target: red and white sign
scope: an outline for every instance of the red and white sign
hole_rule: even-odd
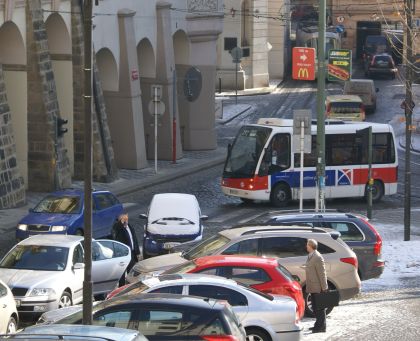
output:
[[[139,74],[138,70],[132,70],[131,73],[131,77],[132,81],[138,80],[139,78]]]
[[[294,47],[292,54],[292,78],[298,80],[315,80],[315,48]]]

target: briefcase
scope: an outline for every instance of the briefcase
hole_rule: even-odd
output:
[[[326,292],[316,293],[311,295],[312,297],[312,302],[315,310],[319,310],[327,308],[331,308],[339,305],[339,292],[336,290],[330,290]]]

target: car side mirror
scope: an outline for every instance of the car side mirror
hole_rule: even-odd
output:
[[[75,263],[72,268],[74,270],[83,269],[85,268],[85,264],[83,263]]]
[[[376,88],[375,91],[378,92],[379,92],[379,88]]]
[[[148,218],[147,214],[140,214],[139,217],[141,219],[148,219]]]
[[[204,220],[208,220],[208,216],[206,215],[202,215],[201,214],[200,219],[204,221]]]

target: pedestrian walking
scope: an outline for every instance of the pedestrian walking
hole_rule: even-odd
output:
[[[127,273],[129,272],[138,260],[138,256],[140,255],[138,240],[136,236],[134,228],[128,223],[128,214],[123,212],[119,217],[115,224],[114,223],[113,229],[115,232],[115,240],[120,242],[126,245],[130,248],[131,252],[131,260],[127,268]],[[123,275],[120,280],[119,285],[121,286],[125,284],[125,276]]]
[[[317,294],[328,291],[328,288],[326,272],[323,256],[317,251],[318,245],[317,241],[313,239],[308,239],[306,247],[308,253],[308,257],[305,265],[306,279],[306,292],[312,295],[312,298]],[[318,309],[316,306],[316,300],[312,299],[312,305],[316,320],[314,325],[311,329],[313,334],[314,333],[326,332],[326,313],[325,309]]]

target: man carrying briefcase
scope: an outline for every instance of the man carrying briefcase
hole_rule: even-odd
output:
[[[313,297],[322,292],[327,292],[328,288],[326,272],[324,260],[321,254],[317,251],[318,245],[317,241],[313,239],[308,239],[306,247],[308,253],[308,257],[305,265],[306,279],[306,292],[312,294]],[[312,328],[312,333],[326,332],[326,313],[325,308],[320,308],[316,306],[315,300],[312,300],[313,311],[316,318],[316,322]]]

